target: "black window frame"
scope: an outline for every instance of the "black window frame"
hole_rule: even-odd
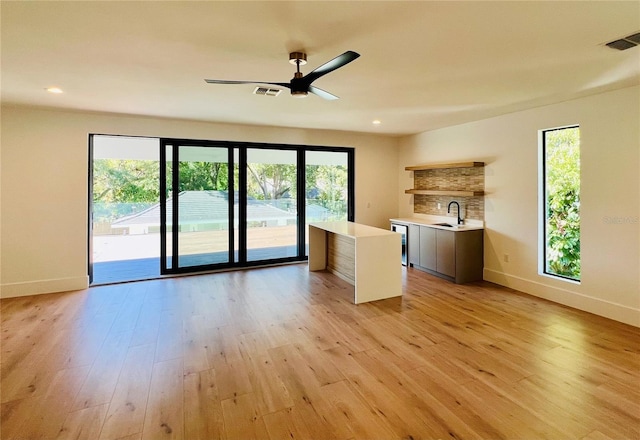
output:
[[[541,243],[541,272],[547,276],[575,283],[581,283],[581,273],[579,278],[575,278],[568,276],[548,271],[548,246],[549,242],[548,237],[547,217],[548,209],[547,184],[547,171],[548,167],[547,160],[547,133],[569,129],[576,129],[580,130],[580,124],[575,124],[564,126],[540,130],[541,140],[541,190],[542,194],[541,201],[542,232]]]
[[[92,205],[93,175],[93,136],[115,136],[153,138],[158,139],[160,151],[160,194],[167,185],[165,149],[167,145],[207,146],[228,148],[229,178],[230,191],[238,190],[239,198],[240,219],[247,217],[241,212],[246,209],[246,186],[242,187],[242,182],[246,180],[246,154],[248,149],[272,149],[297,151],[297,159],[297,201],[306,202],[306,151],[346,153],[348,171],[347,194],[347,221],[353,222],[355,218],[355,148],[351,147],[274,143],[177,138],[150,136],[97,133],[88,133],[88,243],[87,247],[88,255],[87,268],[91,284],[93,275],[92,242],[93,238],[92,225],[93,210]],[[226,269],[249,268],[257,266],[272,265],[293,262],[307,261],[305,242],[306,238],[306,213],[305,204],[301,203],[298,210],[297,255],[293,257],[253,261],[246,261],[246,221],[239,225],[239,255],[237,261],[233,257],[235,243],[234,230],[230,228],[229,236],[230,244],[230,263],[180,268],[172,264],[173,269],[169,271],[163,270],[167,263],[167,251],[165,242],[161,241],[160,248],[161,276],[174,275],[185,273]],[[244,177],[240,176],[240,188],[234,188],[233,170],[234,160],[234,149],[238,149],[238,170]],[[166,218],[166,206],[161,195],[159,202],[162,219]],[[161,221],[160,233],[165,237],[167,232],[165,222]],[[230,198],[230,222],[233,215],[233,198]],[[177,159],[176,148],[172,149],[172,162]],[[173,209],[174,217],[177,216],[177,210]],[[176,250],[174,241],[172,249]],[[172,224],[176,224],[176,217]],[[177,185],[174,181],[171,186]]]

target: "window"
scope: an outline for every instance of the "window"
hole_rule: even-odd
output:
[[[541,204],[543,220],[543,273],[576,281],[580,280],[581,271],[580,252],[580,132],[578,126],[542,130],[542,192],[544,198]]]

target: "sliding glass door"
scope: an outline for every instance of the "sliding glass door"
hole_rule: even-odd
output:
[[[89,235],[88,272],[92,285],[155,278],[162,275],[305,260],[307,255],[307,226],[310,221],[354,220],[354,149],[176,139],[141,138],[91,134],[90,138]]]
[[[162,149],[164,153],[162,163],[161,192],[165,196],[161,198],[162,235],[162,273],[184,272],[199,269],[227,266],[234,261],[233,250],[233,221],[234,195],[232,174],[233,164],[230,148],[207,143],[177,142],[162,140]]]
[[[284,261],[304,258],[304,251],[300,252],[298,220],[298,161],[301,154],[294,149],[249,148],[243,145],[208,142],[162,140],[163,159],[162,163],[161,192],[164,196],[161,203],[162,231],[162,273],[178,273],[235,266],[249,266],[265,262]]]
[[[157,222],[144,231],[149,234],[154,231],[160,242],[159,274],[171,274],[306,260],[306,225],[311,221],[334,220],[353,220],[353,150],[347,148],[325,149],[319,147],[170,139],[158,139],[160,158],[156,180],[157,203],[142,212],[121,221],[139,225],[143,213],[145,219],[155,211]],[[144,171],[144,179],[138,179],[134,187],[144,187],[147,181],[154,178],[153,173]]]
[[[298,257],[298,234],[297,171],[298,153],[294,150],[271,149],[265,148],[247,148],[246,153],[246,233],[247,261],[257,261]]]
[[[160,275],[160,244],[159,237],[160,215],[158,207],[159,184],[159,138],[101,135],[90,135],[89,152],[89,231],[88,274],[92,285],[156,278]]]

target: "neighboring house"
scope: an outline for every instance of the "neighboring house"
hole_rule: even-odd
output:
[[[228,229],[228,193],[224,191],[184,191],[179,193],[178,198],[180,209],[181,232],[187,232]],[[252,226],[263,226],[267,227],[292,225],[296,223],[297,217],[296,213],[287,211],[271,205],[269,201],[265,201],[248,198],[247,203],[247,222]],[[143,234],[160,231],[160,203],[138,213],[117,219],[111,224],[111,228],[115,230],[121,229],[123,234]],[[327,220],[329,212],[326,208],[316,205],[309,205],[306,210],[310,221]],[[167,203],[167,215],[169,222],[172,217],[172,198],[168,198]],[[236,192],[234,203],[234,218],[238,219],[238,196]]]
[[[309,222],[327,221],[330,220],[331,212],[330,210],[319,205],[315,204],[308,204],[306,208],[306,221]]]

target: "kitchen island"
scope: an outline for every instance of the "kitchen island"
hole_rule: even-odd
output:
[[[309,224],[309,271],[327,270],[354,286],[354,304],[401,296],[402,292],[401,235],[392,231],[346,221],[337,221],[333,222],[318,222]]]

